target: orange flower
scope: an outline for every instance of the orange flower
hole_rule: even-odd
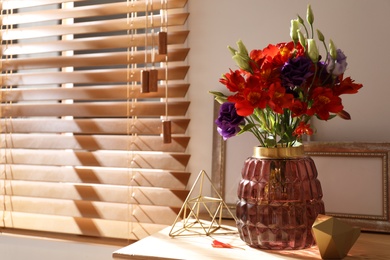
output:
[[[309,135],[313,135],[313,130],[310,126],[310,124],[305,124],[305,122],[301,121],[296,129],[294,130],[293,135],[296,136],[300,137],[305,134],[311,136]]]

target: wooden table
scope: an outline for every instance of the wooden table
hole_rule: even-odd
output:
[[[301,250],[284,250],[276,251],[260,250],[249,247],[241,240],[237,234],[208,236],[202,235],[181,236],[169,237],[171,226],[161,231],[121,249],[113,252],[113,259],[129,259],[138,260],[151,259],[155,260],[166,259],[174,260],[174,259],[197,260],[222,260],[237,259],[242,260],[271,259],[322,259],[317,247]],[[345,259],[386,260],[390,260],[390,234],[366,233],[363,231]],[[213,239],[233,245],[236,248],[214,248],[211,246]]]

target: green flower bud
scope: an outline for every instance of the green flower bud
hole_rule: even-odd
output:
[[[332,59],[335,60],[337,59],[337,49],[333,41],[330,38],[329,47],[329,53]]]
[[[297,43],[299,39],[298,36],[299,25],[299,21],[297,20],[291,20],[290,35],[290,36],[294,43]]]
[[[240,68],[246,71],[251,71],[251,68],[249,64],[250,59],[248,55],[241,55],[241,54],[237,52],[236,55],[235,55],[232,57],[233,59]]]
[[[239,48],[238,52],[242,55],[244,56],[248,56],[248,52],[246,47],[240,39],[237,43],[238,48]]]
[[[298,18],[297,19],[300,24],[304,25],[304,21],[298,14],[297,16]]]
[[[300,44],[302,45],[305,50],[306,48],[306,39],[303,34],[299,29],[298,31],[297,31]]]
[[[325,40],[325,38],[321,31],[317,29],[317,31],[316,29],[319,41],[324,42]]]
[[[308,55],[311,60],[315,63],[317,63],[319,59],[319,52],[316,43],[314,39],[307,39],[308,47]]]
[[[233,48],[230,46],[228,46],[228,48],[231,53],[231,55],[235,55],[237,51],[237,50]]]
[[[230,46],[228,47],[233,56],[232,58],[241,69],[251,72],[252,71],[250,65],[249,66],[250,60],[250,58],[247,49],[241,40],[237,41],[238,51],[231,47]]]
[[[311,8],[311,7],[310,3],[307,8],[307,20],[310,25],[312,25],[314,21],[314,15]]]
[[[351,118],[350,114],[346,111],[344,110],[341,111],[336,114],[343,119],[348,120],[352,119]]]

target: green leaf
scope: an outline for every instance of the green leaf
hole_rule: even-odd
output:
[[[209,93],[217,97],[217,96],[220,97],[228,97],[226,95],[221,92],[215,91],[209,91]]]
[[[257,126],[256,125],[252,123],[249,123],[247,124],[243,127],[242,127],[240,132],[244,132],[248,131],[253,128]]]
[[[220,104],[222,104],[226,102],[227,100],[227,96],[220,92],[214,91],[209,91],[210,94],[214,95],[214,99]]]
[[[260,123],[264,123],[263,122],[260,118],[256,113],[253,113],[251,116],[254,120],[255,121]]]
[[[214,99],[220,104],[222,104],[226,102],[227,100],[227,98],[223,97],[215,97]]]

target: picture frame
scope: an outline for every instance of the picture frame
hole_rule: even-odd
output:
[[[308,142],[304,144],[305,146],[305,153],[315,161],[324,196],[325,208],[326,214],[339,218],[352,225],[360,227],[362,230],[380,232],[390,233],[390,219],[389,212],[390,208],[389,193],[389,161],[390,143],[337,142]]]

